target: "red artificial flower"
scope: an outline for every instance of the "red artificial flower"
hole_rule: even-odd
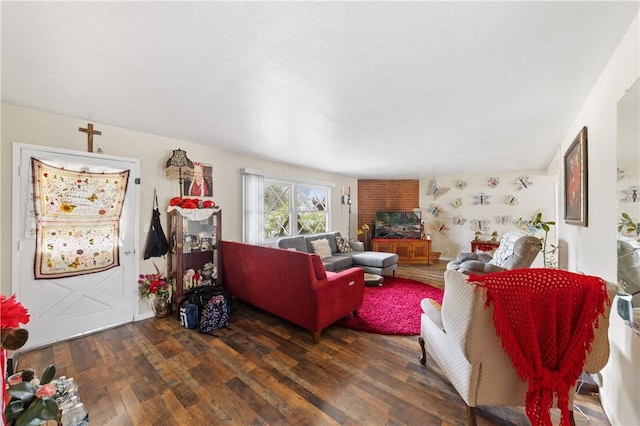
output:
[[[205,202],[204,200],[203,207],[206,208],[212,208],[216,207],[216,205],[214,201],[210,200],[206,200]]]
[[[197,207],[197,202],[196,202],[193,200],[189,199],[185,199],[183,202],[181,207],[185,209],[196,209]]]
[[[56,388],[54,384],[52,383],[48,383],[38,387],[35,393],[35,396],[39,398],[52,398],[56,393]]]
[[[20,323],[26,324],[30,321],[30,316],[26,308],[21,303],[17,302],[15,294],[8,298],[4,295],[0,295],[0,328],[18,328]]]
[[[169,201],[170,206],[180,206],[181,202],[182,204],[182,199],[179,197],[174,197]]]

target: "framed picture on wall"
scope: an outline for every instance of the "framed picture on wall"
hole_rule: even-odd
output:
[[[578,134],[564,155],[565,211],[564,217],[565,223],[588,227],[587,213],[588,211],[588,199],[587,201],[588,187],[587,152],[587,128],[585,125]]]
[[[207,197],[212,197],[212,165],[198,162],[194,162],[193,177],[184,181],[184,197],[194,197],[198,198]]]
[[[343,186],[342,189],[341,203],[344,204],[351,204],[351,190],[350,186]]]

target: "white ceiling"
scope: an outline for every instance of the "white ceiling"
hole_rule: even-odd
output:
[[[638,2],[156,2],[2,2],[2,102],[70,116],[361,178],[416,178],[455,173],[476,173],[545,168],[553,157],[587,95],[638,11]]]

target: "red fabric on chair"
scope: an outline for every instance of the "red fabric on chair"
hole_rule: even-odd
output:
[[[551,425],[550,410],[555,394],[558,399],[558,406],[561,411],[561,425],[570,425],[568,399],[569,391],[580,375],[593,340],[599,317],[605,311],[605,303],[610,303],[607,293],[605,281],[597,277],[582,275],[560,270],[548,269],[520,269],[479,276],[471,276],[469,280],[486,289],[487,306],[494,304],[493,318],[497,335],[501,337],[502,344],[520,378],[529,383],[526,398],[526,413],[533,426],[540,425]]]

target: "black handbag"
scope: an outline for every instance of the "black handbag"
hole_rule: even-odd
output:
[[[219,295],[223,295],[223,291],[221,286],[206,285],[195,287],[187,290],[185,294],[187,297],[188,302],[197,306],[200,313],[202,311],[212,297]]]
[[[161,257],[167,253],[169,245],[166,237],[161,225],[160,216],[158,205],[156,190],[154,188],[154,205],[150,227],[147,238],[144,255],[144,260],[154,257]]]

